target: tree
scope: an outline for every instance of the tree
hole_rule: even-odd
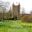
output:
[[[2,8],[3,6],[3,9],[9,10],[9,6],[10,4],[11,3],[7,2],[0,1],[0,7]],[[0,11],[1,12],[4,10]]]
[[[32,9],[30,13],[31,15],[32,13]]]
[[[25,10],[26,9],[22,8],[22,14],[25,14]]]

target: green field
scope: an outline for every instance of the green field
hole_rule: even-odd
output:
[[[22,23],[21,20],[15,20],[17,21],[13,20],[11,20],[7,21],[9,20],[4,20],[4,22],[1,21],[0,24],[0,32],[32,32],[32,23]]]

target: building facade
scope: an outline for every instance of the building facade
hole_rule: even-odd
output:
[[[13,4],[13,16],[15,19],[15,16],[18,20],[20,16],[20,4],[16,5]]]

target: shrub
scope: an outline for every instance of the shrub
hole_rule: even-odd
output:
[[[32,16],[23,16],[22,19],[23,21],[28,22],[32,22]]]

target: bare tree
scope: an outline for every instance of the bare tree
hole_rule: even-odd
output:
[[[9,2],[6,2],[0,1],[0,8],[1,6],[0,10],[1,8],[0,13],[2,13],[2,19],[4,19],[4,12],[5,14],[7,9],[5,8],[9,8]]]
[[[31,15],[32,13],[32,9],[30,13]]]
[[[22,14],[25,14],[25,10],[26,9],[22,8]]]

